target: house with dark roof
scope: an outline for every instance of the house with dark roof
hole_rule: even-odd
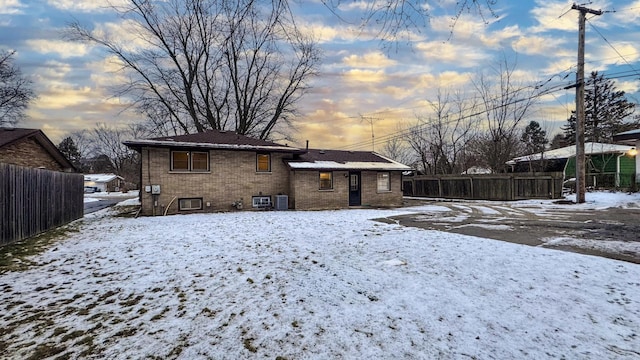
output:
[[[123,143],[141,154],[141,192],[142,214],[149,215],[206,212],[267,208],[311,210],[320,209],[333,209],[365,206],[378,207],[389,207],[400,206],[402,202],[401,176],[409,167],[372,152],[302,149],[237,134],[233,132],[213,130],[194,134],[127,141]]]
[[[74,166],[58,149],[42,131],[38,129],[12,128],[0,128],[0,162],[20,166],[66,172],[75,172],[76,170]]]

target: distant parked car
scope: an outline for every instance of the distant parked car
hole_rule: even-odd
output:
[[[96,187],[86,186],[84,188],[84,193],[94,193],[98,190],[97,189]]]

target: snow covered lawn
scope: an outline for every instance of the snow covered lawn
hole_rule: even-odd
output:
[[[34,260],[41,264],[25,271],[0,273],[0,348],[4,357],[15,359],[52,355],[73,358],[123,358],[238,359],[244,358],[289,359],[512,359],[516,358],[633,359],[640,358],[640,266],[630,263],[453,234],[391,225],[369,220],[401,214],[403,209],[300,212],[249,212],[145,218],[115,218],[102,211],[83,219],[77,231]]]

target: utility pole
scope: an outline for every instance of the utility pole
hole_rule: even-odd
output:
[[[584,86],[584,64],[585,30],[586,14],[602,15],[602,10],[595,10],[574,4],[572,6],[572,10],[579,10],[579,16],[578,61],[577,67],[576,82],[576,203],[585,203],[586,179],[585,172],[585,150],[584,146],[585,140],[585,121],[584,98],[585,91]]]

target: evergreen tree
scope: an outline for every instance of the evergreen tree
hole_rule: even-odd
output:
[[[532,154],[541,152],[545,149],[545,145],[549,142],[546,136],[546,131],[542,129],[539,123],[535,121],[531,121],[526,127],[523,133],[522,132],[521,140],[524,144],[529,154]]]
[[[628,101],[625,96],[625,92],[621,90],[617,90],[614,81],[610,79],[606,79],[601,75],[593,71],[585,83],[585,141],[610,143],[612,140],[612,136],[617,133],[637,128],[640,124],[637,118],[633,120],[626,119],[634,112],[635,104]],[[564,132],[565,139],[571,144],[575,144],[576,140],[576,114],[574,110],[568,120],[567,125],[562,128]]]
[[[58,149],[78,170],[82,170],[81,161],[81,155],[74,141],[71,137],[66,137],[57,145]]]
[[[570,144],[569,143],[563,134],[557,133],[552,139],[550,143],[550,149],[556,149],[568,146]]]

